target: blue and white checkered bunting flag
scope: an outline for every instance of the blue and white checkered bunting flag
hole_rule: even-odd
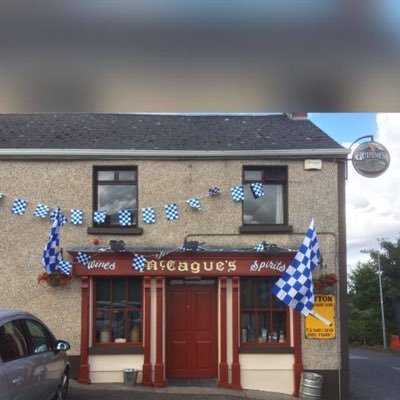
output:
[[[61,260],[61,255],[58,248],[60,241],[59,234],[59,230],[61,226],[61,209],[57,209],[54,221],[50,230],[50,234],[47,241],[43,251],[42,265],[46,273],[50,274],[56,270]]]
[[[250,185],[254,198],[258,198],[264,196],[264,188],[263,183],[258,182],[256,183],[251,183]]]
[[[178,212],[178,208],[176,204],[169,204],[165,205],[165,211],[167,220],[174,220],[178,219],[179,215]]]
[[[197,198],[193,198],[186,201],[188,205],[192,208],[199,210],[201,210],[200,200]]]
[[[33,216],[38,216],[42,218],[45,218],[48,213],[50,209],[51,208],[47,205],[42,204],[38,204],[35,210],[32,215]]]
[[[213,187],[208,189],[208,195],[211,196],[215,196],[220,194],[221,193],[221,189],[217,187]]]
[[[119,224],[123,226],[128,226],[132,224],[131,213],[131,211],[129,210],[122,210],[120,211],[119,212]]]
[[[142,215],[143,223],[148,224],[155,223],[155,209],[150,207],[144,207],[146,208],[142,208]]]
[[[78,254],[76,258],[77,261],[83,265],[88,265],[88,264],[91,260],[91,256],[88,255],[82,252],[78,252]]]
[[[78,209],[71,209],[71,217],[70,222],[75,225],[79,225],[83,223],[83,211]]]
[[[59,265],[58,266],[58,270],[62,273],[66,275],[70,275],[72,271],[72,263],[70,262],[64,261],[60,261]]]
[[[61,212],[61,209],[59,212],[61,213],[59,219],[60,221],[61,226],[65,225],[65,224],[68,220]],[[54,222],[56,219],[58,214],[58,210],[54,210],[50,215],[50,219]]]
[[[243,186],[236,186],[231,188],[231,193],[233,201],[238,202],[243,201],[244,199],[244,191]]]
[[[261,242],[254,247],[254,250],[258,252],[263,252],[265,249],[265,242],[263,242],[265,241]]]
[[[96,210],[95,212],[94,210],[94,214],[93,218],[94,222],[100,224],[105,222],[106,215],[106,211],[100,210]]]
[[[25,211],[26,211],[27,203],[25,200],[21,199],[15,199],[15,200],[12,207],[12,213],[19,215],[24,215]]]
[[[136,270],[137,271],[143,271],[146,264],[147,259],[143,255],[137,254],[135,252],[132,265],[132,268]]]
[[[4,197],[4,195],[1,191],[0,194],[0,199]]]
[[[299,249],[294,259],[291,264],[279,279],[272,287],[272,292],[281,300],[290,307],[295,309],[306,316],[312,311],[314,304],[314,290],[312,278],[312,272],[319,262],[320,252],[319,244],[314,225],[314,220],[312,220],[302,244]]]

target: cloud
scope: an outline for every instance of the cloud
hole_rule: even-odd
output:
[[[360,250],[379,248],[378,239],[393,241],[397,239],[400,235],[400,160],[398,156],[400,152],[400,113],[390,113],[386,114],[377,114],[377,131],[374,140],[386,146],[391,156],[391,163],[388,170],[381,176],[374,178],[366,178],[357,173],[349,161],[349,176],[346,184],[347,198],[346,204],[347,222],[347,234],[348,268],[353,268],[358,261],[365,261],[369,258]],[[348,148],[348,144],[343,144]]]

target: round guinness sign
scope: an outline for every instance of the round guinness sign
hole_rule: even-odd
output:
[[[384,173],[388,169],[390,162],[390,155],[387,149],[381,144],[377,142],[373,141],[368,141],[370,142],[365,142],[359,145],[355,150],[352,157],[352,162],[354,167],[358,173],[366,177],[370,177],[371,178],[376,177]]]

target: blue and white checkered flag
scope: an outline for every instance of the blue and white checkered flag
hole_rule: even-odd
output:
[[[50,274],[56,270],[61,260],[61,255],[59,251],[59,244],[60,240],[59,235],[59,230],[62,225],[61,222],[61,209],[57,208],[55,218],[51,228],[49,237],[43,251],[42,265],[46,273]]]
[[[88,255],[82,252],[78,252],[78,254],[76,258],[77,261],[83,265],[88,265],[91,260],[91,256]]]
[[[211,196],[215,196],[220,194],[221,193],[221,189],[217,187],[213,187],[208,189],[208,195]]]
[[[61,213],[61,209],[59,217],[58,216],[58,210],[56,209],[50,214],[50,218],[53,222],[58,218],[59,218],[61,224],[61,226],[65,225],[65,223],[69,220]]]
[[[45,218],[48,213],[50,209],[51,208],[47,205],[42,204],[38,204],[35,210],[32,215],[33,216],[38,216],[42,218]]]
[[[71,209],[71,217],[70,222],[75,225],[79,225],[83,223],[83,211],[78,209]]]
[[[312,278],[312,272],[319,262],[320,254],[319,244],[314,224],[314,220],[312,220],[302,244],[299,249],[294,259],[291,264],[279,279],[272,287],[272,292],[281,300],[290,307],[295,309],[306,316],[312,311],[314,304],[314,290]]]
[[[137,254],[135,253],[134,255],[133,262],[131,267],[137,271],[143,271],[145,267],[147,260],[143,255]]]
[[[201,210],[200,200],[197,198],[193,198],[186,201],[188,205],[192,208],[199,210]]]
[[[258,252],[264,252],[265,250],[265,241],[261,242],[254,247],[254,250]]]
[[[131,211],[129,210],[122,210],[120,211],[119,212],[119,224],[123,226],[128,226],[132,224],[131,213]]]
[[[244,199],[244,191],[243,186],[236,186],[231,188],[231,193],[233,201],[238,202],[243,201]]]
[[[263,183],[259,182],[255,183],[251,183],[250,185],[254,198],[258,198],[264,196],[264,188]]]
[[[94,222],[100,224],[105,222],[106,216],[106,211],[102,210],[97,210],[93,212],[95,213],[94,214],[93,218]]]
[[[142,215],[143,223],[149,224],[151,223],[155,223],[155,209],[151,207],[144,207],[146,208],[142,208]]]
[[[24,215],[25,211],[26,211],[27,203],[25,200],[21,199],[15,199],[15,200],[12,207],[12,213],[19,215]]]
[[[70,275],[72,271],[72,263],[70,262],[64,261],[60,261],[59,265],[58,266],[58,270],[62,273],[66,275]]]
[[[4,195],[1,191],[0,194],[0,199],[4,197]]]
[[[177,205],[172,203],[173,204],[169,204],[165,205],[165,211],[167,220],[174,220],[178,219],[179,216],[178,209]]]

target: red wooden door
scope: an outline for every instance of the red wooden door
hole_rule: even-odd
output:
[[[217,364],[218,360],[217,349],[217,315],[216,288],[215,281],[210,281],[214,285],[201,284],[194,285],[186,282],[178,286],[168,286],[167,295],[166,358],[166,370],[167,378],[217,378]]]

